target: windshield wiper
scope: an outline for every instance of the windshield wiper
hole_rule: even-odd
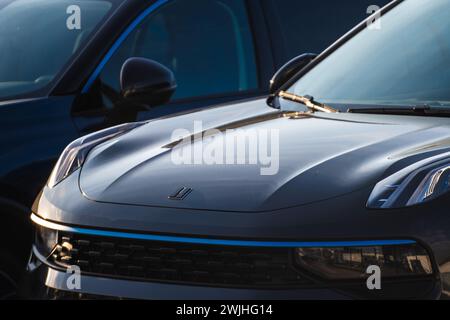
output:
[[[319,111],[327,113],[336,113],[340,112],[338,110],[324,104],[314,101],[314,98],[310,96],[302,96],[289,93],[285,91],[280,91],[278,95],[280,97],[286,100],[287,100],[303,104],[304,105],[308,108],[313,111]]]
[[[423,106],[405,107],[389,107],[371,108],[367,108],[347,109],[349,113],[374,114],[383,114],[404,115],[420,115],[424,116],[428,115],[429,116],[450,115],[450,109],[446,109],[434,108],[428,105],[421,105]]]

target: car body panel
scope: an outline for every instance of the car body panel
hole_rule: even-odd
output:
[[[376,183],[387,168],[402,158],[398,154],[406,149],[420,151],[432,144],[435,149],[450,147],[450,128],[446,119],[352,114],[325,115],[318,113],[297,118],[288,112],[275,112],[266,106],[262,99],[250,102],[217,108],[207,111],[186,114],[175,118],[156,120],[119,138],[108,142],[92,150],[81,172],[80,187],[86,197],[95,201],[148,206],[169,207],[224,211],[257,212],[296,206],[327,199],[353,192]],[[199,134],[192,128],[195,121],[201,122],[204,132],[208,130],[241,130],[242,134],[261,132],[265,133],[263,138],[275,131],[279,137],[273,150],[269,150],[279,163],[271,163],[273,173],[266,175],[261,174],[261,165],[238,164],[236,153],[230,164],[206,164],[203,159],[197,164],[175,164],[174,153],[181,154],[183,150],[173,147],[172,133],[178,128],[186,128],[194,135]],[[206,152],[207,148],[224,150],[224,140],[222,136],[210,142],[198,140],[191,145],[192,152]],[[174,201],[168,198],[182,187],[188,187],[194,190],[182,201]],[[248,157],[256,159],[263,150],[259,148],[249,148]],[[158,179],[164,172],[164,180]]]
[[[124,296],[133,299],[162,300],[181,300],[185,301],[200,300],[311,300],[346,300],[358,298],[358,290],[352,287],[320,288],[265,290],[222,288],[218,289],[213,287],[189,286],[172,284],[144,282],[138,282],[118,279],[111,281],[97,277],[85,276],[83,279],[83,294],[92,295],[97,297],[111,299],[111,298]],[[66,283],[70,276],[66,273],[52,269],[46,266],[42,266],[39,272],[44,280],[47,287],[67,294]],[[423,298],[436,297],[440,296],[440,286],[437,284],[429,286],[429,290]],[[417,284],[404,282],[402,286],[404,292],[414,292]],[[389,299],[389,293],[385,296]],[[387,283],[386,287],[391,287]]]

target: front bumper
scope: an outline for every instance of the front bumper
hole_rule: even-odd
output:
[[[73,298],[111,298],[153,300],[272,300],[286,300],[351,299],[352,297],[343,293],[327,289],[321,289],[271,290],[235,289],[179,285],[112,279],[89,276],[82,276],[81,281],[81,290],[68,290],[67,283],[70,274],[54,269],[42,264],[39,268],[34,271],[33,278],[35,282],[34,298],[46,299],[55,297],[55,290],[62,292],[61,296]],[[433,298],[432,294],[429,298]]]
[[[237,289],[167,284],[113,279],[81,275],[81,290],[70,290],[67,285],[70,274],[42,264],[33,271],[31,276],[33,284],[33,298],[42,299],[55,298],[55,292],[59,292],[61,297],[73,299],[95,299],[99,298],[114,299],[175,300],[295,300],[333,300],[366,299],[367,295],[362,292],[360,288],[339,288],[333,289],[321,288],[273,290]],[[420,297],[413,297],[420,299],[441,299],[441,286],[439,282],[428,283],[428,290],[426,294]],[[402,291],[407,292],[415,289],[418,284],[412,283],[403,283]],[[395,297],[389,296],[389,290],[387,286],[385,296],[380,292],[377,298],[386,299]]]

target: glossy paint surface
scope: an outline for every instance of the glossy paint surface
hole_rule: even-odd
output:
[[[383,172],[400,160],[392,158],[407,150],[422,150],[432,145],[434,149],[449,147],[450,131],[447,119],[413,117],[346,114],[327,115],[319,113],[309,117],[295,118],[267,107],[264,100],[256,100],[251,102],[193,113],[174,118],[157,120],[126,135],[97,147],[90,154],[80,174],[80,188],[87,198],[96,201],[135,205],[223,211],[258,212],[293,207],[323,200],[350,193],[377,183]],[[278,140],[279,170],[273,175],[262,175],[259,165],[237,165],[237,154],[230,164],[178,164],[173,161],[173,157],[172,134],[176,129],[185,128],[193,132],[194,121],[201,121],[204,131],[213,129],[224,131],[230,128],[256,132],[268,132],[275,131],[280,135]],[[192,146],[192,150],[204,150],[208,148],[222,148],[223,140],[217,139],[211,142],[198,140]],[[182,201],[174,201],[167,198],[184,185],[194,190]],[[250,149],[251,157],[258,158],[258,149]]]

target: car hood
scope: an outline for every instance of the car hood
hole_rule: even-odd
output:
[[[87,198],[95,201],[130,205],[223,211],[260,212],[298,206],[347,194],[377,183],[389,167],[403,159],[426,153],[431,150],[448,148],[450,139],[449,119],[387,115],[333,114],[317,113],[309,116],[283,112],[267,107],[262,99],[214,108],[153,121],[129,133],[101,145],[91,151],[80,173],[80,189]],[[215,128],[223,133],[227,130],[240,129],[242,134],[250,132],[265,133],[260,137],[272,135],[266,152],[258,153],[264,149],[262,144],[257,149],[247,148],[247,155],[255,155],[258,164],[229,164],[237,162],[235,157],[226,164],[181,164],[172,156],[180,141],[172,137],[175,129],[185,129],[195,133]],[[219,150],[221,139],[212,139],[203,141],[196,139],[193,145],[194,150]],[[176,200],[169,199],[184,187],[192,190],[185,198]],[[271,161],[260,162],[260,154],[266,154]],[[264,175],[262,168],[270,168]],[[202,127],[199,131],[200,120]]]

